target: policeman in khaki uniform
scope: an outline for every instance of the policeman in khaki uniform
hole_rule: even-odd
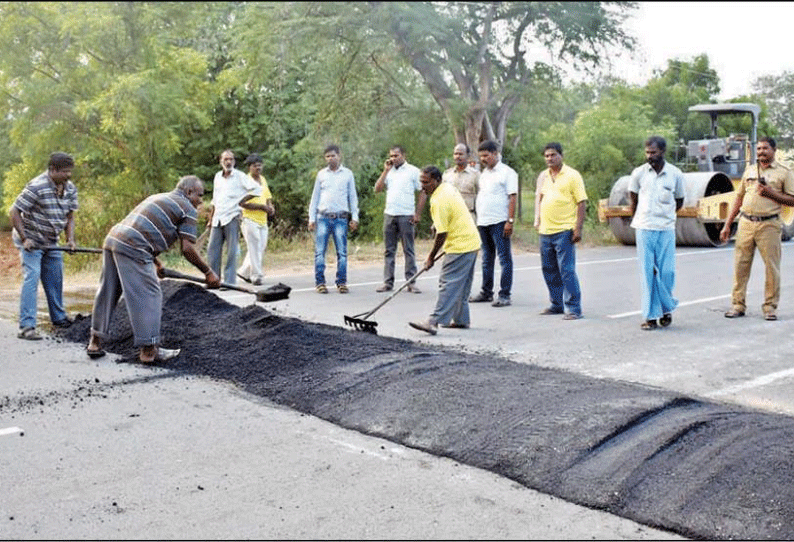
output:
[[[776,311],[780,296],[781,233],[782,223],[780,217],[781,205],[794,205],[794,175],[790,169],[775,161],[776,143],[772,137],[761,137],[757,145],[757,164],[746,167],[730,214],[720,234],[721,242],[727,242],[733,221],[740,216],[735,241],[735,270],[731,309],[724,314],[726,318],[744,317],[746,308],[746,290],[756,247],[764,262],[766,271],[764,302],[762,308],[766,320],[773,321],[777,319]]]

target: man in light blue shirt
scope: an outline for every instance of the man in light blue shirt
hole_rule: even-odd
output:
[[[631,224],[635,231],[642,295],[643,330],[657,329],[657,323],[663,327],[669,326],[673,320],[671,314],[678,304],[672,293],[675,281],[675,227],[677,210],[682,207],[685,195],[683,175],[680,169],[665,161],[666,140],[659,136],[651,136],[645,143],[646,164],[635,169],[632,173],[629,185],[629,193],[633,218]]]
[[[347,280],[347,232],[357,230],[359,218],[358,201],[354,177],[351,170],[341,165],[341,154],[338,145],[330,145],[323,151],[327,166],[318,172],[316,177],[309,208],[309,231],[316,231],[315,240],[315,279],[317,293],[328,293],[325,281],[325,258],[329,235],[333,235],[337,258],[336,285],[339,293],[348,293]]]
[[[405,262],[405,280],[411,279],[417,272],[414,248],[415,224],[419,223],[427,197],[424,193],[419,179],[420,173],[418,168],[406,162],[404,149],[400,146],[390,148],[389,157],[384,164],[384,168],[374,187],[376,193],[386,190],[386,199],[383,230],[385,248],[384,283],[375,291],[384,292],[392,290],[394,285],[395,259],[398,240],[402,244]],[[419,288],[412,283],[406,288],[409,292],[420,293]],[[419,205],[415,204],[415,192],[420,192]]]

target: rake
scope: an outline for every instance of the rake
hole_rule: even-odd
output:
[[[398,289],[390,295],[370,311],[351,316],[345,315],[344,320],[345,324],[350,326],[358,330],[374,334],[377,334],[377,322],[372,320],[368,320],[375,312],[392,299],[404,289],[413,284],[418,277],[427,270],[423,268],[415,274]],[[444,256],[444,251],[435,256],[434,262]]]

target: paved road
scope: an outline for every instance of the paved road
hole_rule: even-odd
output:
[[[472,304],[472,328],[467,330],[440,329],[435,338],[409,327],[407,321],[426,317],[433,308],[438,275],[435,267],[417,279],[423,294],[400,293],[373,315],[381,335],[462,347],[470,350],[498,352],[516,361],[559,368],[597,377],[637,382],[714,400],[728,401],[794,415],[794,364],[789,353],[794,351],[794,338],[791,333],[794,311],[794,242],[783,243],[782,296],[777,322],[766,322],[762,316],[764,269],[760,257],[756,257],[748,289],[748,310],[745,318],[732,320],[722,317],[730,305],[733,270],[733,247],[709,248],[678,247],[677,256],[677,283],[675,291],[680,304],[671,327],[650,332],[641,330],[639,281],[634,247],[623,246],[583,249],[578,251],[578,267],[583,294],[584,320],[563,321],[558,317],[537,314],[549,303],[537,253],[525,253],[515,256],[513,305],[496,309],[487,304]],[[281,280],[294,288],[289,300],[263,305],[276,313],[344,327],[343,315],[354,315],[374,308],[386,295],[373,292],[380,283],[381,270],[376,266],[351,269],[351,294],[341,295],[334,290],[325,296],[314,292],[312,274],[270,277],[273,282]],[[251,295],[222,291],[224,297],[238,304],[251,303]],[[475,288],[479,287],[479,269],[475,277]]]
[[[603,538],[671,538],[668,534],[534,492],[496,475],[360,434],[278,407],[219,382],[172,376],[166,371],[85,359],[80,346],[55,342],[27,343],[14,339],[15,325],[6,317],[0,321],[0,345],[5,351],[0,366],[0,538],[543,538],[566,539]],[[786,303],[793,291],[791,243],[784,244],[783,297],[778,322],[764,322],[760,312],[764,269],[755,267],[750,285],[748,317],[733,322],[721,316],[729,304],[733,249],[678,249],[678,295],[681,305],[669,330],[640,331],[638,280],[633,246],[586,249],[578,252],[586,318],[571,322],[536,314],[547,304],[537,253],[516,256],[513,306],[505,308],[472,305],[472,330],[441,330],[434,338],[409,328],[406,321],[427,316],[435,301],[436,268],[419,278],[424,294],[400,293],[374,315],[380,334],[503,354],[516,361],[560,368],[588,375],[643,383],[721,401],[730,401],[786,413],[794,412],[791,400],[794,371],[788,357],[794,308]],[[281,280],[294,288],[289,300],[263,305],[276,313],[344,327],[343,317],[371,309],[387,296],[373,291],[380,282],[380,267],[351,263],[349,295],[314,293],[312,273],[268,278],[269,283]],[[253,296],[225,290],[219,295],[241,306],[253,302]]]

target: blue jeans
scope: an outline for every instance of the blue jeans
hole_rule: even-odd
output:
[[[506,222],[502,222],[486,226],[478,226],[481,241],[482,259],[482,280],[481,293],[492,297],[494,288],[494,271],[495,257],[498,252],[501,269],[500,289],[497,297],[510,300],[512,284],[512,267],[511,238],[504,236],[504,226]]]
[[[221,276],[222,251],[224,241],[227,246],[227,257],[226,264],[223,271],[223,281],[232,285],[236,284],[236,274],[238,255],[241,217],[237,216],[224,226],[213,226],[210,233],[207,251],[208,264],[216,275]]]
[[[23,267],[23,280],[20,299],[20,329],[36,328],[38,283],[41,281],[48,304],[50,319],[53,324],[64,322],[67,318],[63,303],[62,291],[63,279],[63,253],[59,251],[25,250],[20,247],[20,254]]]
[[[642,299],[642,314],[644,320],[654,320],[666,314],[671,314],[678,304],[678,300],[673,297],[672,293],[675,283],[675,230],[656,230],[636,229],[635,232],[638,260],[640,272]]]
[[[556,312],[567,312],[572,314],[581,315],[581,291],[575,268],[575,244],[571,241],[573,233],[572,229],[554,234],[546,235],[540,235],[540,250],[543,276],[548,289],[552,310]]]
[[[347,218],[339,218],[331,219],[318,216],[316,225],[315,246],[315,281],[316,285],[325,284],[325,257],[329,236],[333,236],[337,259],[336,284],[347,284],[347,236],[348,222]]]

